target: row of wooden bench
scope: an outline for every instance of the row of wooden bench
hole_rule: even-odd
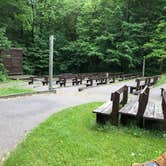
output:
[[[138,94],[138,92],[146,86],[151,86],[155,84],[156,84],[160,77],[159,75],[155,75],[157,76],[146,77],[138,78],[135,80],[136,84],[137,85],[131,86],[130,87],[130,93],[134,93],[133,92],[136,94]],[[135,93],[134,91],[135,89]]]
[[[119,81],[121,81],[125,79],[135,78],[139,75],[137,74],[130,74],[114,73],[84,73],[80,74],[74,74],[60,75],[59,74],[58,79],[56,83],[56,84],[60,84],[60,86],[66,86],[66,83],[68,79],[72,80],[72,85],[79,85],[83,83],[83,79],[84,80],[86,81],[86,85],[87,87],[89,86],[93,86],[94,83],[96,83],[96,85],[100,85],[104,84],[111,83],[115,82],[115,79],[119,78]]]
[[[40,78],[42,77],[30,77],[29,80],[28,84],[30,84],[28,85],[34,84],[35,81],[41,81],[43,86],[48,85],[49,80],[48,77]]]
[[[138,74],[131,74],[113,73],[86,73],[78,74],[66,73],[68,74],[64,74],[56,76],[58,79],[56,80],[56,84],[58,84],[61,86],[59,87],[66,86],[68,80],[71,80],[73,86],[76,85],[81,85],[83,82],[84,79],[86,82],[86,86],[93,86],[94,82],[95,83],[98,85],[104,84],[111,83],[115,82],[115,79],[119,79],[119,81],[123,81],[124,80],[138,77]],[[49,80],[48,77],[40,78],[42,77],[30,77],[29,84],[34,84],[35,81],[41,81],[43,85],[48,85]]]
[[[110,83],[114,83],[117,78],[119,81],[128,80],[126,79],[131,79],[139,77],[139,74],[138,73],[134,74],[136,73],[132,74],[110,74],[107,76],[100,76],[96,77],[94,76],[88,77],[86,84],[87,87],[92,86],[93,86],[94,83],[96,83],[96,85],[100,85]]]
[[[140,127],[156,129],[166,130],[166,92],[163,88],[162,95],[162,99],[161,104],[154,102],[149,100],[149,92],[150,90],[148,86],[145,86],[144,88],[139,95],[137,100],[132,100],[128,101],[128,88],[127,86],[123,86],[123,87],[111,94],[111,100],[107,102],[92,112],[97,114],[96,115],[96,119],[97,123],[101,124],[105,124],[108,121],[112,123],[110,124],[117,125],[119,124],[119,118],[121,123],[124,125],[131,121],[135,121],[138,126]]]

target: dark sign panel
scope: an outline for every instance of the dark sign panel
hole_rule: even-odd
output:
[[[7,70],[9,75],[18,75],[23,74],[22,67],[23,56],[23,52],[21,48],[20,49],[18,48],[13,48],[7,51],[1,51],[1,54],[3,58],[2,58],[3,60],[2,61],[4,65]]]

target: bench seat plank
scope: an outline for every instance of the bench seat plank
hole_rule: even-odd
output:
[[[144,114],[143,117],[149,119],[164,120],[164,117],[162,109],[161,104],[157,103],[149,102],[147,106]]]
[[[138,101],[132,100],[134,101],[129,101],[122,109],[121,108],[119,112],[122,114],[127,114],[136,116],[137,115],[138,107],[139,104]]]
[[[108,115],[112,112],[112,101],[108,101],[102,105],[92,112],[95,113],[100,113]]]

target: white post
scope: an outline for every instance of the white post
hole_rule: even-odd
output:
[[[146,76],[145,75],[145,56],[143,59],[143,66],[142,73],[142,77]]]
[[[49,54],[49,91],[52,91],[53,87],[52,83],[53,81],[53,53],[54,47],[53,49],[54,45],[54,36],[52,36],[54,35],[50,36],[49,41],[49,45],[50,49]]]

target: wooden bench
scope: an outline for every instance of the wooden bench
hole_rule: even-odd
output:
[[[80,84],[81,86],[82,82],[82,78],[77,76],[76,77],[72,79],[72,85],[74,86],[75,85],[79,85]]]
[[[153,85],[158,81],[159,77],[160,76],[153,76],[151,77],[142,77],[135,80],[136,84],[135,86],[130,86],[130,93],[133,93],[133,90],[135,90],[135,94],[139,94],[137,93],[147,85],[149,86]]]
[[[100,77],[96,79],[97,86],[98,85],[107,84],[107,77]]]
[[[43,86],[48,85],[49,81],[48,77],[44,77],[44,80],[42,82]]]
[[[89,77],[86,81],[86,87],[93,86],[93,82],[94,78],[92,76],[91,78]]]
[[[76,78],[78,76],[75,74],[70,73],[66,73],[64,74],[58,75],[58,81],[57,79],[56,84],[60,84],[60,87],[64,86],[65,88],[67,81],[68,80],[72,80]]]
[[[161,88],[161,97],[163,96],[163,92],[166,90],[163,88]]]
[[[111,77],[109,78],[114,77],[116,79],[122,77],[120,76],[124,74],[120,72],[118,73],[108,73],[108,77]]]
[[[44,77],[44,79],[41,77],[30,77],[28,84],[30,85],[34,84],[35,80],[36,81],[42,82],[43,86],[46,85],[48,85],[48,77]]]
[[[114,125],[118,125],[118,117],[119,113],[118,112],[121,104],[121,106],[123,106],[127,103],[128,99],[128,87],[126,86],[124,86],[115,92],[111,94],[111,100],[107,102],[92,112],[95,113],[96,113],[96,122],[100,124],[104,124],[107,122],[105,121],[110,121],[110,123]],[[121,96],[122,94],[122,99],[120,98]]]
[[[122,78],[120,77],[125,74],[122,73],[120,72],[118,73],[108,73],[109,84],[110,83],[114,83],[116,79]]]
[[[135,80],[136,84],[135,86],[130,86],[130,93],[133,93],[133,90],[138,91],[142,89],[146,84],[146,79],[144,78],[139,78]]]
[[[139,77],[138,76],[137,72],[136,74],[134,73],[130,74],[122,74],[120,77],[119,81],[120,81],[131,79]]]
[[[60,87],[64,86],[65,88],[66,84],[66,78],[60,78],[59,81]]]
[[[157,75],[157,76],[148,77],[150,78],[149,84],[150,86],[156,84],[160,77],[160,76]]]
[[[108,77],[109,83],[114,83],[115,82],[115,78],[117,77],[109,75]]]
[[[166,130],[166,92],[164,89],[163,91],[162,98],[162,102],[160,103],[151,102],[151,100],[148,104],[146,110],[143,116],[143,126],[147,129],[155,129]]]
[[[90,74],[89,74],[87,78],[88,78],[86,81],[86,87],[91,86],[93,86],[94,83],[96,83],[96,85],[108,84],[107,83],[108,80],[107,73],[92,73]]]
[[[86,87],[93,86],[95,80],[96,83],[98,81],[97,76],[97,74],[95,73],[90,73],[92,74],[88,74],[87,77],[86,83]]]
[[[147,103],[148,103],[149,93],[149,88],[150,87],[146,86],[145,87],[141,92],[139,96],[138,100],[134,100],[127,103],[123,108],[119,110],[120,116],[121,114],[120,120],[123,125],[126,125],[129,121],[134,120],[136,120],[137,126],[138,124],[141,128],[142,127],[143,121],[143,116],[146,109]]]
[[[30,77],[30,81],[28,83],[29,85],[34,84],[34,77]]]
[[[66,78],[64,78],[60,76],[56,82],[56,84],[59,84],[61,88],[63,85],[65,88],[66,84]]]

